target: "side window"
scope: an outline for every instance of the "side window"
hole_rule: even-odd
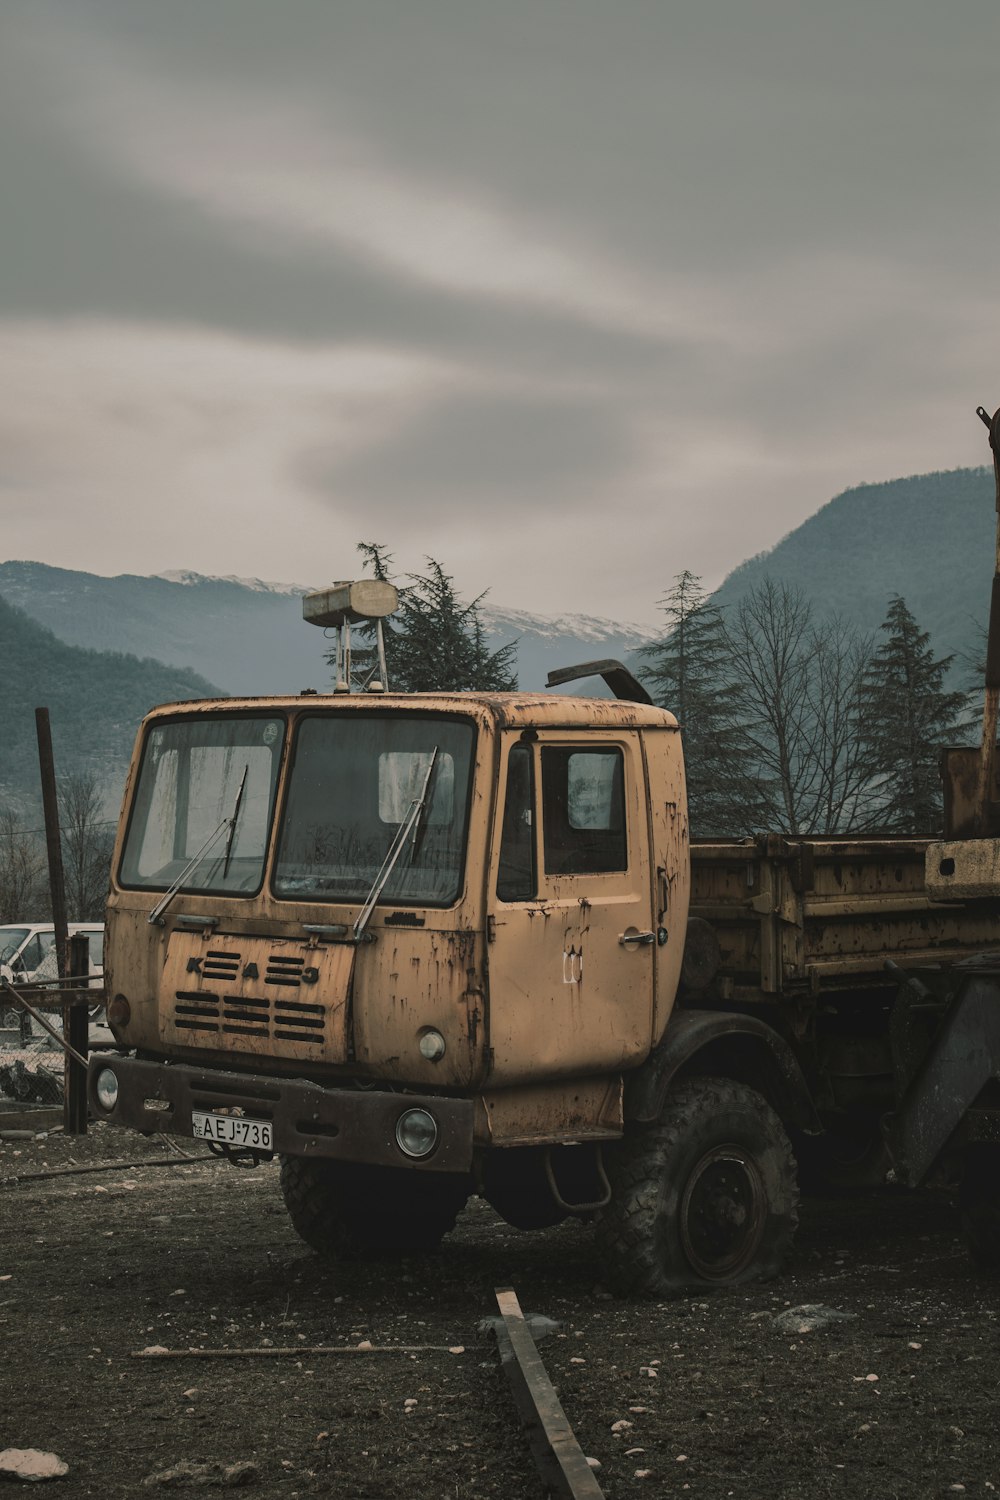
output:
[[[32,974],[40,967],[42,960],[42,950],[39,938],[36,933],[23,948],[18,958],[17,968],[22,972]]]
[[[55,936],[54,932],[39,934],[41,950],[38,972],[39,979],[55,978],[58,976],[58,968]]]
[[[587,874],[627,870],[627,845],[624,810],[624,764],[621,750],[615,747],[588,749],[545,747],[541,750],[544,863],[546,872],[554,874]]]
[[[534,797],[531,746],[518,744],[509,753],[497,881],[497,895],[500,900],[510,902],[532,899],[536,892],[533,813]]]

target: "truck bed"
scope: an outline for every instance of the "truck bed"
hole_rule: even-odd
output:
[[[1000,951],[1000,903],[981,901],[934,902],[927,897],[924,869],[928,839],[890,838],[791,838],[765,834],[742,842],[692,842],[692,916],[711,925],[722,953],[716,988],[723,998],[741,1001],[812,994],[833,989],[856,991],[893,984],[883,967],[887,957],[907,966],[935,965],[990,950]]]

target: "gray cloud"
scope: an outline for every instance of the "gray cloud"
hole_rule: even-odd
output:
[[[8,10],[0,87],[0,376],[5,384],[3,505],[8,549],[105,571],[183,567],[312,578],[317,548],[331,555],[383,517],[404,567],[433,550],[471,592],[490,585],[498,603],[650,615],[672,572],[689,565],[713,581],[853,482],[983,461],[973,405],[994,400],[1000,312],[993,271],[993,60],[1000,22],[994,1],[850,0],[822,8],[785,0],[691,6],[648,0],[595,1],[363,0],[212,0],[38,0]],[[498,512],[531,520],[531,546],[496,523]]]
[[[335,497],[365,506],[376,505],[383,525],[397,523],[419,505],[422,521],[440,530],[454,516],[480,521],[487,532],[540,507],[576,506],[584,510],[599,504],[629,460],[629,443],[613,412],[594,401],[558,403],[541,399],[457,395],[415,415],[394,433],[389,441],[377,441],[339,463],[316,454],[306,461],[307,478]]]

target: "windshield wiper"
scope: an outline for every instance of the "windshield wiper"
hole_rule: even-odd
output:
[[[227,840],[222,874],[224,881],[228,874],[231,855],[235,837],[236,829],[247,780],[249,768],[248,763],[245,767],[231,821]]]
[[[163,915],[175,896],[190,876],[199,866],[224,830],[229,827],[229,839],[227,843],[225,868],[228,872],[228,864],[238,816],[243,796],[248,770],[247,765],[237,796],[232,815],[222,820],[197,852],[184,868],[147,917],[147,923],[163,925]]]
[[[353,928],[354,942],[360,942],[375,907],[400,857],[409,837],[413,835],[415,847],[423,812],[427,805],[431,783],[440,747],[434,746],[421,791],[413,800],[406,816],[400,825]]]

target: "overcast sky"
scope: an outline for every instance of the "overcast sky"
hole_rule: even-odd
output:
[[[686,566],[713,585],[851,484],[982,463],[990,456],[975,405],[1000,406],[997,150],[1000,4],[982,0],[355,0],[0,0],[0,554],[110,574],[183,569],[321,584],[356,571],[356,540],[388,544],[402,572],[434,555],[467,594],[489,588],[493,604],[650,621],[673,575]]]

